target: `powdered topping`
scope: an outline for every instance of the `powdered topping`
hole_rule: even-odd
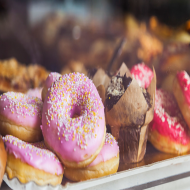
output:
[[[190,137],[188,129],[186,124],[181,114],[177,104],[172,94],[163,90],[157,90],[156,93],[155,101],[155,105],[154,118],[152,124],[152,129],[156,128],[160,133],[164,135],[168,135],[178,142],[183,141],[181,143],[185,144],[186,142],[190,140]]]
[[[131,70],[131,73],[133,77],[134,78],[136,79],[140,87],[147,88],[148,88],[148,87],[150,84],[153,77],[153,71],[143,63],[135,65],[134,65]]]
[[[103,105],[101,100],[97,93],[91,80],[83,74],[77,73],[71,73],[61,77],[48,89],[49,93],[48,99],[47,101],[48,105],[48,109],[45,113],[46,123],[50,128],[52,121],[55,121],[57,126],[57,140],[65,139],[65,141],[76,141],[77,146],[83,149],[87,149],[88,145],[88,140],[93,138],[97,138],[99,134],[95,133],[95,128],[99,127],[99,121],[104,119],[100,114],[98,110],[103,109]],[[77,151],[74,148],[73,151]]]
[[[106,136],[104,145],[98,156],[96,158],[88,167],[89,167],[99,164],[100,162],[104,162],[111,159],[112,158],[117,156],[119,152],[119,147],[117,142],[113,136],[109,133],[106,133]]]
[[[20,93],[10,92],[6,92],[8,93],[4,93],[1,97],[0,95],[0,101],[4,102],[7,101],[8,101],[6,105],[3,109],[4,109],[4,111],[8,109],[9,110],[10,110],[12,114],[15,114],[23,116],[31,116],[33,117],[37,115],[38,116],[41,118],[42,108],[43,104],[41,100],[40,99],[36,97],[30,96]]]
[[[6,148],[9,153],[13,153],[15,157],[20,159],[24,162],[25,162],[34,167],[45,171],[50,173],[59,175],[63,173],[63,168],[60,162],[56,156],[52,152],[47,149],[44,143],[45,142],[31,143],[27,143],[17,138],[10,135],[6,135],[8,136],[3,137],[4,143],[5,141]]]

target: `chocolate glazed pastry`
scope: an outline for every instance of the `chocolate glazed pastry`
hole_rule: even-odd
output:
[[[0,134],[0,187],[1,185],[4,174],[6,165],[7,158],[7,154],[5,150],[4,143]]]
[[[127,75],[122,76],[121,77],[119,73],[118,75],[117,75],[113,77],[112,76],[111,82],[107,90],[106,107],[109,109],[107,110],[111,110],[113,107],[119,100],[126,90],[130,84],[132,80],[132,78],[130,77],[125,76]]]
[[[120,150],[120,162],[125,164],[138,162],[142,160],[146,151],[146,146],[148,135],[148,124],[152,121],[153,117],[154,104],[156,87],[156,77],[154,71],[154,77],[150,85],[147,90],[140,88],[135,79],[129,80],[130,76],[130,72],[126,66],[122,65],[122,77],[123,75],[122,81],[112,92],[116,89],[116,90],[121,89],[120,93],[119,91],[120,97],[116,103],[110,106],[108,102],[111,93],[109,91],[112,85],[112,83],[108,86],[106,104],[106,123],[111,126],[111,130],[112,134],[118,142]],[[128,80],[128,85],[124,85],[123,81],[125,80],[127,84],[127,80]],[[127,79],[124,79],[125,74]],[[121,85],[121,88],[117,87]],[[124,75],[124,70],[126,71]]]

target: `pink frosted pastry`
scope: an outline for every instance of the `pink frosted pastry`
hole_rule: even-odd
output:
[[[147,66],[143,63],[135,65],[134,65],[131,70],[131,73],[133,77],[134,78],[136,79],[140,87],[147,88],[149,87],[147,86],[149,86],[154,75],[153,76],[153,71]]]
[[[60,159],[65,166],[70,168],[80,168],[85,167],[91,163],[96,157],[99,153],[104,143],[105,137],[105,124],[104,107],[102,103],[101,99],[96,88],[91,80],[83,74],[77,73],[70,73],[72,74],[65,75],[56,80],[49,89],[44,102],[42,117],[42,130],[45,142],[48,147],[57,154]]]
[[[42,88],[36,88],[34,89],[29,89],[26,94],[27,95],[40,98],[41,99],[42,94],[41,96],[42,92]]]
[[[190,128],[190,78],[186,71],[182,71],[177,73],[173,83],[173,93],[175,97],[181,112],[189,128]]]
[[[60,74],[56,72],[51,72],[48,76],[45,82],[42,92],[41,97],[42,95],[42,100],[44,101],[46,95],[49,87],[50,87],[52,83],[60,77],[61,77],[61,74]]]
[[[5,172],[6,172],[10,180],[11,179],[15,177],[16,177],[21,181],[19,182],[26,183],[32,181],[36,182],[39,185],[44,185],[49,184],[56,185],[61,183],[63,175],[63,167],[61,163],[55,155],[51,151],[47,150],[46,146],[45,146],[44,142],[32,143],[31,144],[20,140],[17,138],[10,135],[8,135],[4,137],[3,138],[6,148],[7,154],[7,164]]]
[[[69,168],[65,168],[65,176],[69,179],[75,181],[82,181],[94,178],[102,177],[108,175],[116,173],[118,169],[119,163],[119,147],[116,142],[114,137],[111,134],[107,133],[106,136],[104,145],[102,149],[94,161],[89,165],[86,168],[76,169]]]
[[[41,122],[42,107],[43,105],[42,100],[36,97],[30,96],[20,93],[11,92],[7,92],[0,96],[0,133],[4,136],[9,134],[27,142],[36,142],[42,140],[42,133],[40,128]]]
[[[181,154],[189,151],[190,149],[190,132],[187,125],[184,120],[181,114],[177,104],[173,95],[169,92],[162,90],[156,90],[155,104],[154,117],[152,123],[151,121],[149,132],[149,136],[148,138],[151,143],[159,150],[164,152],[169,153]]]

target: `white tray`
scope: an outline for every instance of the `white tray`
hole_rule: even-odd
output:
[[[141,189],[155,187],[165,183],[170,184],[169,182],[173,182],[182,179],[188,179],[189,183],[187,184],[190,185],[189,177],[190,175],[190,155],[177,156],[161,153],[157,151],[148,143],[148,149],[145,157],[142,162],[135,164],[128,165],[128,166],[124,165],[120,165],[119,171],[115,174],[100,178],[86,181],[82,182],[72,182],[64,178],[62,184],[58,186],[54,187],[50,185],[44,186],[39,186],[32,182],[25,184],[20,183],[17,178],[10,180],[7,177],[7,175],[4,175],[4,180],[11,189],[18,190],[60,190],[69,189],[67,190],[92,189],[97,189],[95,190],[104,189],[114,190],[119,189]],[[172,183],[173,185],[176,183]]]

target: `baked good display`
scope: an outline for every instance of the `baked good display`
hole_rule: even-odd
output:
[[[17,138],[10,135],[6,135],[3,139],[5,143],[7,154],[7,161],[6,172],[10,180],[11,178],[17,177],[21,183],[26,183],[32,181],[36,182],[36,184],[41,185],[45,185],[50,184],[55,186],[61,183],[64,171],[63,167],[61,163],[58,159],[55,154],[48,150],[44,144],[44,142],[40,142],[31,144],[20,140]]]
[[[42,108],[43,105],[42,100],[36,97],[26,95],[21,93],[11,92],[7,92],[0,96],[0,133],[4,136],[9,134],[27,142],[37,142],[41,140],[42,140],[42,133],[40,127],[41,124]]]
[[[3,179],[3,178],[5,170],[7,159],[7,154],[5,150],[4,143],[0,134],[0,187]]]
[[[56,72],[51,72],[46,79],[46,81],[45,81],[41,96],[42,97],[42,101],[44,101],[45,98],[48,90],[48,88],[50,88],[52,83],[60,77],[61,77],[61,74],[60,74]]]
[[[152,143],[155,148],[159,150],[167,153],[180,154],[184,153],[190,150],[190,132],[187,125],[184,120],[181,114],[176,101],[172,93],[160,89],[156,91],[155,104],[154,116],[153,120],[150,125],[150,128],[148,136],[148,140]]]
[[[82,168],[87,166],[94,160],[101,150],[103,146],[105,138],[106,132],[105,124],[104,107],[100,98],[98,92],[96,88],[90,79],[83,74],[77,73],[71,73],[62,76],[51,85],[51,88],[49,88],[43,104],[42,123],[42,131],[44,138],[45,143],[50,149],[56,153],[64,165],[69,168]]]
[[[13,183],[17,179],[22,186],[33,185],[40,186],[49,184],[54,185],[61,184],[64,172],[63,186],[71,181],[82,181],[109,175],[139,166],[147,165],[147,157],[151,163],[162,160],[153,158],[159,154],[172,153],[164,157],[170,158],[179,154],[188,153],[190,149],[190,129],[189,91],[190,79],[188,75],[190,71],[189,62],[190,58],[189,49],[189,33],[190,26],[189,21],[175,31],[175,29],[159,23],[155,17],[151,18],[150,23],[139,21],[130,15],[118,19],[114,17],[111,21],[103,20],[100,24],[97,19],[84,22],[72,17],[68,17],[60,13],[54,13],[39,22],[37,28],[33,28],[33,37],[38,43],[33,45],[40,51],[36,54],[39,59],[30,60],[39,60],[38,64],[23,65],[13,58],[8,60],[0,61],[0,92],[7,92],[0,96],[0,132],[4,137],[4,142],[7,148],[8,158],[6,173],[3,180]],[[4,171],[1,167],[5,161],[4,156],[0,161],[0,184]],[[50,69],[62,73],[48,72],[42,65]],[[0,138],[0,151],[5,152]],[[33,180],[37,184],[31,183],[25,184]],[[151,149],[151,159],[148,154],[150,149]],[[78,185],[83,187],[84,182]],[[156,80],[155,70],[158,76]],[[166,91],[172,91],[174,95]],[[151,143],[147,144],[147,138]],[[145,158],[146,148],[148,149]]]
[[[186,71],[182,71],[177,73],[173,82],[173,86],[172,84],[173,89],[173,93],[177,102],[181,112],[189,128],[190,128],[190,94],[190,78]]]
[[[73,181],[82,181],[95,178],[101,177],[112,174],[116,173],[118,169],[119,163],[119,148],[117,144],[117,143],[112,135],[108,133],[106,133],[106,135],[104,145],[100,152],[96,158],[91,164],[84,168],[78,169],[69,168],[65,168],[65,172],[64,175],[69,179]]]
[[[123,161],[125,163],[139,162],[143,159],[146,149],[146,145],[148,134],[148,125],[151,121],[153,119],[154,99],[156,87],[156,82],[155,73],[151,83],[148,89],[146,90],[139,86],[136,80],[132,77],[130,72],[123,63],[117,75],[112,77],[106,93],[107,93],[106,97],[105,106],[106,108],[105,112],[106,118],[106,124],[110,124],[112,134],[118,142],[120,149],[120,161]]]

